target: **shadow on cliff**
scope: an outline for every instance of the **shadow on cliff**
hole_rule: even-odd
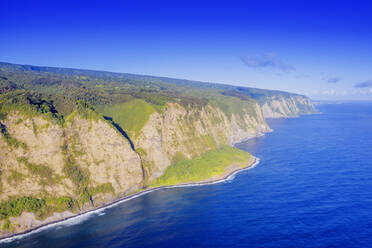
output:
[[[135,149],[134,145],[132,141],[125,131],[116,123],[114,122],[112,118],[107,116],[103,116],[105,120],[106,120],[110,121],[115,128],[128,140],[133,151],[135,151]]]

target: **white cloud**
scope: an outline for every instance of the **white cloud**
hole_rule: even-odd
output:
[[[283,72],[287,72],[294,71],[295,67],[292,65],[285,62],[278,58],[273,54],[269,53],[266,53],[262,55],[264,56],[256,57],[243,56],[242,55],[241,60],[247,67],[256,68],[271,68],[279,70]]]

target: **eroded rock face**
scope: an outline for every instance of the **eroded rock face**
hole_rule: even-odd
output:
[[[41,117],[28,118],[16,113],[11,113],[4,123],[10,135],[19,142],[25,144],[25,148],[20,146],[16,147],[9,146],[4,139],[0,139],[1,152],[0,157],[2,174],[1,179],[3,191],[0,195],[0,199],[5,199],[10,196],[27,195],[39,195],[42,191],[57,196],[73,195],[74,185],[64,172],[64,167],[67,163],[67,157],[71,156],[76,164],[89,172],[89,186],[93,187],[110,182],[116,193],[120,194],[138,189],[142,182],[143,176],[140,157],[131,147],[128,141],[108,123],[103,120],[88,120],[77,116],[64,127],[63,127]],[[32,171],[32,166],[46,168],[52,173],[49,181],[43,177],[42,173]]]
[[[89,173],[91,186],[98,186],[107,183],[111,183],[116,193],[121,194],[138,189],[142,182],[143,176],[140,157],[131,147],[128,141],[117,131],[104,121],[94,121],[81,118],[78,115],[74,120],[67,124],[65,129],[66,137],[69,143],[69,152],[73,155],[76,162],[82,169],[87,169]]]
[[[261,107],[257,102],[253,101],[248,105],[242,107],[241,111],[228,114],[216,106],[190,107],[186,108],[176,103],[168,102],[162,112],[153,112],[137,137],[131,137],[135,150],[131,146],[127,138],[101,117],[93,119],[85,118],[78,114],[73,115],[62,125],[41,115],[25,116],[16,111],[8,113],[6,120],[0,121],[12,138],[16,141],[17,145],[13,144],[2,135],[0,139],[0,179],[1,185],[0,201],[12,197],[33,196],[39,198],[46,196],[60,197],[67,196],[78,200],[82,193],[73,177],[66,172],[66,165],[72,165],[84,174],[87,189],[97,189],[103,185],[109,186],[110,191],[99,191],[91,195],[89,200],[80,207],[79,211],[85,211],[114,200],[120,195],[127,194],[145,186],[162,174],[168,166],[181,159],[190,159],[223,145],[231,145],[261,135],[270,130],[264,118],[271,117],[287,117],[316,112],[308,98],[294,95],[288,97],[278,96],[269,98]],[[21,232],[42,224],[71,216],[73,212],[66,211],[59,213],[54,213],[44,221],[38,220],[33,213],[24,213],[18,217],[10,218],[12,223],[18,223],[14,226],[14,232]],[[2,236],[12,234],[3,231]]]
[[[1,176],[2,192],[0,195],[0,199],[4,200],[11,196],[18,196],[22,195],[33,196],[37,196],[45,191],[56,196],[70,195],[73,194],[73,186],[71,181],[64,176],[63,169],[65,161],[62,150],[63,142],[63,131],[62,127],[52,122],[41,117],[27,118],[15,112],[9,114],[7,119],[4,123],[11,137],[15,138],[20,143],[24,143],[23,147],[19,145],[16,147],[9,145],[3,137],[0,140],[0,150]],[[52,174],[50,178],[46,178],[37,173],[32,171],[32,166],[40,166],[46,170],[50,170]],[[58,183],[55,179],[58,178]]]
[[[261,107],[265,118],[275,118],[290,117],[294,117],[298,116],[302,114],[309,114],[316,113],[315,109],[309,98],[299,95],[293,95],[286,97],[282,95],[277,95],[279,96],[274,96],[267,98],[265,102]]]
[[[66,172],[66,164],[72,164],[84,172],[87,189],[99,189],[96,193],[92,194],[88,202],[80,206],[79,211],[85,211],[114,200],[117,196],[138,190],[143,185],[143,174],[140,156],[131,147],[128,141],[106,121],[102,119],[96,120],[88,120],[77,115],[64,126],[60,125],[49,119],[39,116],[28,117],[12,111],[2,123],[13,143],[6,139],[3,134],[0,138],[0,167],[1,171],[0,178],[1,186],[0,201],[27,196],[38,198],[48,197],[46,198],[71,197],[79,201],[81,197],[81,191]],[[8,218],[12,224],[12,232],[3,230],[1,236],[7,236],[12,233],[22,232],[43,224],[75,215],[69,211],[55,213],[43,220],[39,220],[34,214],[24,212],[21,216]],[[102,190],[101,185],[107,185],[106,190]],[[5,220],[0,222],[1,227]]]
[[[228,126],[231,131],[229,138],[229,145],[233,145],[233,144],[241,142],[247,139],[255,137],[260,136],[267,132],[270,132],[271,130],[265,121],[263,113],[261,109],[258,104],[254,104],[254,111],[256,114],[256,118],[249,114],[245,114],[242,119],[238,117],[240,116],[233,115],[231,121]],[[237,123],[243,121],[243,125]]]
[[[261,110],[258,104],[254,105],[255,116],[246,113],[241,116],[233,114],[229,117],[219,109],[208,105],[200,109],[187,109],[176,103],[168,103],[166,107],[162,113],[155,112],[150,116],[149,120],[142,130],[138,138],[134,141],[137,150],[143,151],[141,157],[145,164],[147,175],[150,181],[160,176],[163,172],[170,164],[178,159],[183,158],[190,159],[225,144],[231,145],[238,142],[260,135],[270,130],[265,121]]]

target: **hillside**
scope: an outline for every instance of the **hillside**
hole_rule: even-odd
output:
[[[2,237],[27,230],[51,221],[62,219],[92,209],[121,197],[153,186],[190,182],[224,174],[233,163],[241,167],[253,159],[249,154],[230,147],[235,143],[270,132],[264,117],[290,117],[316,112],[310,100],[304,96],[285,92],[264,90],[167,78],[118,73],[0,63],[0,122],[1,128],[0,151],[0,220],[2,228]],[[217,159],[216,164],[211,164],[213,157]]]
[[[7,78],[8,82],[4,88],[15,87],[20,87],[33,90],[44,93],[55,94],[58,96],[62,94],[67,97],[83,99],[93,105],[101,103],[105,104],[112,103],[124,102],[132,97],[144,99],[149,102],[159,105],[168,100],[174,100],[186,105],[192,103],[195,105],[201,105],[207,102],[215,102],[222,105],[227,104],[223,100],[221,96],[231,96],[242,100],[253,99],[266,109],[264,112],[265,117],[280,117],[297,116],[301,114],[310,114],[316,112],[308,98],[302,95],[273,90],[267,90],[222,84],[194,81],[179,79],[122,73],[65,68],[45,67],[26,65],[19,65],[0,62],[0,77]],[[0,79],[0,91],[2,86],[4,80]],[[9,85],[9,81],[16,85]]]

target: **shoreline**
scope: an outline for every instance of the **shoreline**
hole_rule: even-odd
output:
[[[96,208],[62,219],[43,224],[39,226],[30,229],[26,231],[14,234],[0,239],[0,243],[8,243],[25,237],[41,231],[51,227],[63,224],[75,219],[82,217],[87,217],[92,214],[98,213],[104,210],[115,206],[125,202],[141,196],[158,190],[165,189],[187,187],[191,187],[211,185],[221,183],[233,179],[236,174],[242,171],[248,170],[253,168],[259,164],[260,159],[252,155],[254,159],[252,163],[242,168],[237,169],[224,176],[221,178],[214,180],[207,180],[200,182],[185,183],[179,184],[174,185],[162,186],[146,189],[142,191],[133,194],[120,197],[113,201]]]

